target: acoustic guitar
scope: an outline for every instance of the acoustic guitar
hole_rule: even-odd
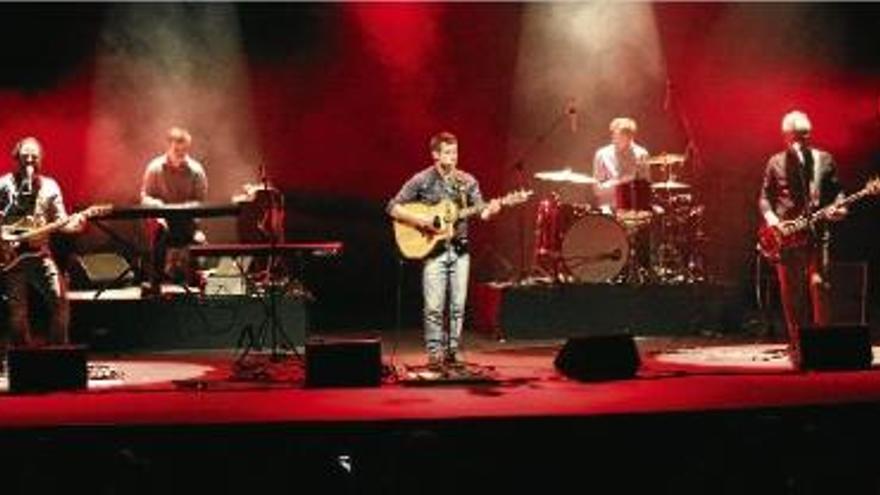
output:
[[[434,229],[424,229],[399,220],[393,220],[393,228],[397,245],[403,257],[409,259],[421,259],[427,256],[439,242],[452,238],[456,222],[480,213],[488,204],[463,208],[459,208],[453,201],[446,199],[436,204],[430,205],[418,202],[401,204],[400,206],[410,213],[433,218]],[[502,207],[517,205],[525,202],[534,192],[530,190],[518,190],[491,201],[498,201]]]

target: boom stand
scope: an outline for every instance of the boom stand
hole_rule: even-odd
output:
[[[540,134],[536,135],[532,141],[522,150],[513,162],[512,167],[516,173],[517,187],[521,190],[526,189],[526,179],[524,174],[525,162],[546,140],[550,136],[556,131],[565,120],[575,115],[573,102],[570,101],[565,111],[555,117]],[[519,251],[519,272],[515,281],[515,285],[523,285],[529,281],[532,271],[527,267],[526,254],[526,228],[525,209],[520,209],[517,222]]]

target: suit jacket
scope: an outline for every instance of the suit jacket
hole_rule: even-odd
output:
[[[808,173],[797,155],[790,149],[775,154],[767,161],[759,199],[759,208],[763,217],[767,211],[772,211],[782,220],[792,219],[825,206],[837,199],[842,193],[832,155],[826,151],[810,148],[814,161],[812,174]]]

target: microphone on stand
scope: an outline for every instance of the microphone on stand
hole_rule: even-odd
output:
[[[453,189],[454,191],[459,192],[464,184],[464,178],[459,171],[455,170],[450,173],[448,178],[449,184]]]
[[[577,133],[578,127],[578,122],[577,107],[574,99],[569,99],[566,109],[566,114],[568,115],[570,132]]]
[[[667,77],[666,79],[665,96],[664,94],[663,110],[668,111],[671,105],[672,91],[672,86],[671,79]]]
[[[33,177],[34,169],[33,165],[27,165],[25,168],[25,172],[23,180],[20,189],[21,194],[29,195],[33,193]]]
[[[259,180],[265,189],[268,187],[268,179],[265,165],[262,160],[258,166]]]

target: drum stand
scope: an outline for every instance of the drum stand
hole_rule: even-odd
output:
[[[660,219],[658,238],[656,251],[657,257],[653,263],[660,282],[670,284],[699,282],[705,280],[705,272],[702,251],[702,245],[705,241],[704,234],[702,230],[702,207],[695,207],[688,205],[686,215],[682,214],[667,196],[664,206],[665,210]]]
[[[655,275],[651,269],[647,267],[640,258],[640,251],[639,249],[642,244],[638,236],[646,235],[645,227],[638,227],[626,233],[629,240],[629,255],[626,266],[622,272],[622,283],[637,285],[643,285],[654,281]]]

